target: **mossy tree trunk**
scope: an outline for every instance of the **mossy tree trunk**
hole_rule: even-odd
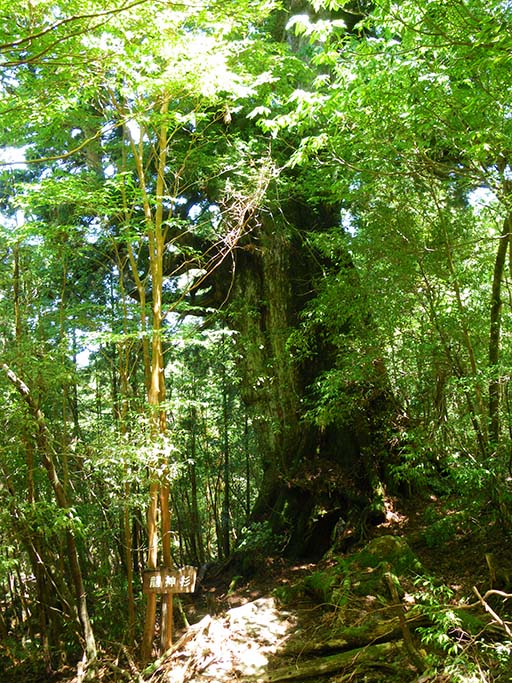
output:
[[[320,513],[332,512],[332,527],[337,515],[345,517],[351,507],[364,508],[370,506],[380,465],[377,454],[382,452],[380,427],[387,419],[391,407],[384,373],[373,389],[374,396],[354,419],[321,428],[305,418],[307,394],[313,382],[336,362],[337,349],[321,335],[315,340],[316,350],[306,361],[294,356],[289,336],[299,328],[302,312],[315,293],[315,282],[326,266],[306,239],[311,230],[326,230],[336,226],[339,214],[337,207],[314,211],[290,199],[279,211],[258,215],[250,232],[250,242],[241,241],[237,252],[236,271],[232,300],[232,324],[239,332],[240,364],[243,398],[251,410],[264,473],[259,495],[252,514],[253,521],[270,520],[275,533],[285,532],[288,538],[287,553],[293,557],[315,552],[314,517]],[[329,539],[317,539],[319,544],[328,547]]]

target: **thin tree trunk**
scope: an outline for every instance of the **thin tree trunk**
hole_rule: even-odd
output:
[[[76,379],[77,359],[77,343],[76,328],[73,326],[72,335],[72,359],[75,372],[72,387],[72,393],[70,407],[71,407],[74,430],[74,437],[77,438],[81,437],[81,430],[79,418],[78,393],[78,388]]]
[[[173,568],[173,562],[171,552],[171,519],[169,501],[169,485],[166,483],[161,485],[160,494],[161,521],[162,543],[162,554],[164,567],[169,568]],[[161,648],[164,653],[172,645],[173,632],[173,597],[172,593],[167,593],[162,596],[162,617]]]
[[[198,497],[197,474],[196,460],[197,456],[197,408],[193,405],[191,409],[190,418],[191,418],[190,457],[191,462],[188,467],[190,490],[190,519],[191,525],[190,535],[192,554],[194,560],[198,565],[202,565],[204,561],[204,551]]]
[[[153,213],[152,202],[148,194],[143,157],[143,136],[141,135],[138,145],[130,135],[131,148],[133,152],[144,211],[149,251],[149,268],[151,277],[152,303],[151,373],[148,391],[148,400],[150,413],[151,439],[156,442],[165,434],[167,428],[165,411],[162,406],[165,399],[165,387],[162,337],[163,305],[162,301],[163,287],[163,261],[166,233],[164,226],[163,205],[165,190],[165,171],[167,155],[167,117],[169,98],[164,96],[160,110],[162,119],[157,146],[157,175],[155,191],[155,208]],[[148,568],[156,568],[158,560],[158,516],[159,502],[162,522],[163,560],[166,567],[171,568],[172,562],[170,551],[170,518],[168,482],[161,483],[153,471],[150,486],[150,502],[148,510]],[[142,657],[145,661],[151,656],[152,644],[156,621],[156,594],[148,594],[142,646]],[[172,594],[167,594],[163,600],[163,616],[166,622],[162,624],[164,644],[172,640]],[[129,251],[130,262],[137,282],[138,274],[133,252]],[[139,293],[145,297],[145,291],[139,278]],[[165,457],[162,453],[161,460],[165,470]]]
[[[222,383],[222,420],[223,464],[223,498],[221,518],[221,545],[223,556],[228,557],[230,553],[230,500],[231,496],[230,487],[230,459],[229,440],[228,421],[229,417],[228,400],[228,392],[225,361],[225,340],[223,337]]]
[[[14,309],[15,331],[16,339],[19,344],[22,338],[21,308],[20,301],[20,264],[19,243],[15,243],[13,250],[13,257],[14,261],[13,266],[13,279]]]
[[[46,672],[51,673],[51,657],[49,631],[50,613],[49,607],[50,603],[42,565],[42,545],[40,535],[25,528],[21,536],[26,548],[32,567],[36,583],[39,630],[41,646]],[[16,345],[21,349],[23,334],[20,293],[21,289],[20,258],[19,243],[15,243],[13,250],[13,284],[15,331]],[[34,477],[35,466],[33,445],[30,439],[24,439],[27,469],[27,501],[30,507],[36,504],[36,489]],[[15,504],[15,492],[10,483],[10,478],[3,467],[8,489],[12,497],[13,507]],[[19,519],[17,510],[14,514],[14,518]]]
[[[475,393],[476,411],[473,407],[473,401],[466,391],[466,399],[473,424],[476,432],[482,455],[486,456],[489,435],[482,387],[478,378],[478,371],[476,357],[468,324],[459,282],[454,263],[453,250],[446,227],[442,207],[433,186],[431,190],[432,197],[436,206],[443,230],[448,265],[455,294],[455,298],[459,315],[459,321],[471,371],[471,375],[474,379],[475,385]],[[445,349],[449,348],[443,333],[442,341]]]
[[[48,673],[51,669],[51,660],[49,630],[50,614],[49,607],[50,603],[46,583],[44,577],[44,571],[41,566],[42,562],[42,546],[39,534],[34,533],[33,538],[27,540],[28,552],[35,576],[38,601],[40,638],[46,670]],[[36,491],[34,477],[34,455],[32,443],[26,438],[25,443],[27,467],[27,498],[29,505],[33,506],[36,502]]]
[[[31,529],[25,522],[24,518],[20,511],[11,477],[4,463],[0,463],[2,473],[5,486],[10,498],[9,506],[12,523],[17,532],[20,542],[26,549],[36,581],[37,600],[40,642],[47,673],[51,672],[51,662],[49,628],[49,598],[44,575],[44,568],[42,556],[42,547],[39,534]],[[29,473],[28,496],[27,500],[30,505],[34,503],[32,477]],[[27,466],[29,471],[34,468],[31,464],[33,453],[27,442]],[[7,630],[3,636],[7,639]]]
[[[130,482],[125,481],[124,486],[124,496],[125,500],[122,519],[124,544],[124,556],[126,568],[128,611],[128,642],[133,645],[135,638],[135,622],[136,616],[135,601],[133,585],[133,552],[131,522],[130,507],[129,503],[131,492]],[[122,394],[119,417],[121,434],[126,434],[127,430],[128,397],[128,361],[129,351],[124,344],[119,349],[118,355],[119,361],[119,370],[121,393]]]
[[[33,399],[28,386],[3,362],[1,366],[10,382],[14,385],[27,405],[32,416],[36,422],[37,428],[36,440],[39,448],[39,453],[54,493],[58,506],[63,509],[70,509],[65,490],[58,476],[54,461],[55,453],[51,441],[51,436],[48,430],[43,413]],[[67,553],[75,595],[79,619],[82,626],[85,645],[85,655],[89,663],[96,659],[97,653],[94,635],[89,616],[86,596],[76,543],[72,530],[67,530],[66,535]]]
[[[130,508],[131,487],[129,481],[124,482],[124,497],[125,501],[122,516],[122,536],[124,540],[124,560],[126,568],[127,589],[128,635],[128,641],[132,646],[135,640],[136,610],[133,581],[134,569],[133,539]],[[126,434],[128,430],[129,390],[129,381],[130,373],[129,369],[130,351],[128,341],[124,341],[117,346],[114,356],[118,361],[120,400],[117,411],[119,420],[121,434]],[[120,257],[119,251],[115,248],[121,291],[121,307],[123,315],[123,332],[126,336],[128,331],[127,325],[128,315],[125,293],[123,286],[123,274],[126,261]],[[111,310],[114,311],[114,297],[111,289]],[[114,331],[114,317],[112,317],[112,331]]]
[[[123,529],[127,584],[128,612],[128,639],[131,646],[135,639],[135,625],[136,617],[135,602],[133,586],[133,551],[130,512],[128,502],[126,502],[123,512]],[[125,483],[124,489],[125,493],[125,500],[129,502],[130,494],[130,487],[129,483]]]
[[[498,372],[500,349],[501,325],[501,312],[502,304],[501,293],[503,276],[512,227],[512,216],[508,215],[505,220],[500,238],[494,266],[490,311],[489,358],[489,367],[492,377],[489,386],[489,433],[491,446],[495,450],[499,442],[500,430],[500,378],[492,375]]]
[[[251,508],[251,490],[250,463],[249,440],[249,430],[247,409],[245,410],[244,417],[244,440],[243,440],[245,456],[245,475],[246,479],[245,504],[245,511],[246,519],[249,519]]]
[[[427,276],[422,266],[421,262],[418,262],[425,286],[426,296],[428,304],[427,310],[431,321],[436,329],[445,354],[456,377],[460,379],[466,377],[467,371],[453,354],[451,350],[451,346],[445,330],[439,321],[431,290],[431,286]],[[467,409],[475,435],[481,457],[485,459],[487,452],[487,442],[486,435],[483,430],[481,407],[477,397],[477,408],[468,389],[464,389],[464,395],[467,405]]]
[[[147,516],[148,549],[147,564],[148,569],[156,569],[158,564],[158,507],[159,483],[153,480],[150,484],[149,502]],[[146,606],[144,628],[141,651],[142,662],[146,662],[150,659],[153,645],[153,640],[155,631],[157,604],[157,595],[153,593],[149,593],[146,597]]]

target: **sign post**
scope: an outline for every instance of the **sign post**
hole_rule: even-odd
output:
[[[177,593],[194,593],[197,573],[196,568],[188,566],[178,569],[171,569],[163,567],[156,569],[145,569],[143,576],[143,592],[148,595],[153,594],[160,594],[165,596],[162,602],[161,629],[162,629],[162,643],[170,643],[172,640],[172,623],[172,615],[164,615],[164,607],[167,609],[172,609],[172,594]],[[168,633],[163,633],[167,627],[171,631]]]

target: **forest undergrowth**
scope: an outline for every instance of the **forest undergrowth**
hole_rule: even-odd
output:
[[[242,575],[239,561],[211,567],[197,594],[183,596],[176,611],[176,639],[171,649],[145,669],[123,645],[111,645],[108,652],[102,652],[91,679],[107,683],[187,683],[214,682],[277,683],[281,681],[331,683],[392,681],[410,683],[503,683],[512,681],[512,610],[509,605],[512,590],[508,568],[512,567],[512,551],[505,528],[496,522],[491,510],[475,518],[462,514],[454,498],[430,496],[422,500],[386,501],[386,521],[370,529],[368,535],[344,549],[334,548],[318,562],[289,562],[280,557],[259,555],[250,577]],[[0,681],[35,683],[43,680],[76,683],[88,679],[77,675],[76,669],[63,667],[53,678],[38,678],[15,668],[0,675]]]

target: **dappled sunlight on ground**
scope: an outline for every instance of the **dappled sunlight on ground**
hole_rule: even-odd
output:
[[[151,678],[151,682],[168,683],[185,683],[185,681],[220,681],[239,680],[244,677],[261,676],[265,671],[270,659],[283,645],[296,625],[296,620],[291,614],[277,607],[273,597],[261,598],[230,610],[222,617],[215,618],[208,616],[189,630],[186,641]]]

